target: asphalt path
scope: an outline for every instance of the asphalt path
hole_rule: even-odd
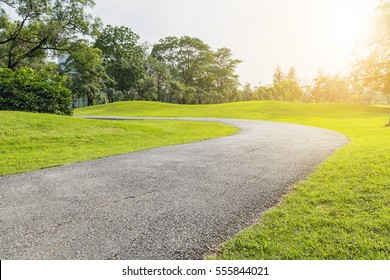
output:
[[[326,158],[349,141],[343,135],[327,130],[292,124],[258,121],[226,119],[202,119],[202,121],[215,121],[238,127],[240,132],[232,136],[175,146],[158,148],[15,175],[0,177],[0,259],[201,259],[222,242],[257,220],[262,212],[275,205],[293,184],[305,178]]]

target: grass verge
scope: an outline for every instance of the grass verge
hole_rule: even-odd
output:
[[[0,112],[0,176],[66,164],[78,161],[89,160],[111,155],[147,149],[156,147],[180,144],[233,134],[238,130],[232,127],[215,123],[182,122],[176,121],[112,121],[79,119],[72,117],[16,112]]]
[[[141,102],[126,102],[88,108],[75,111],[80,115],[115,115],[126,116],[219,117],[270,120],[296,123],[325,128],[340,132],[350,138],[352,142],[334,154],[307,179],[296,185],[291,193],[284,197],[280,204],[263,214],[259,223],[241,232],[223,245],[218,255],[213,257],[219,259],[390,259],[390,145],[390,128],[383,125],[388,122],[390,110],[385,108],[357,105],[327,104],[308,104],[258,101],[215,105],[183,106],[168,104]]]

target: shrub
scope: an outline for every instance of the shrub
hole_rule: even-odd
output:
[[[70,106],[72,102],[70,91],[66,88],[62,86],[63,80],[59,75],[49,73],[43,70],[37,71],[27,67],[26,67],[14,72],[7,68],[0,68],[0,110],[25,111],[32,112],[58,114],[61,115],[71,115],[72,113]]]

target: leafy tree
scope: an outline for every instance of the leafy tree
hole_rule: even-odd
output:
[[[266,86],[259,86],[255,88],[254,93],[254,99],[257,100],[273,100],[277,94],[275,91],[274,87]]]
[[[72,100],[69,90],[63,86],[64,81],[62,77],[55,75],[43,70],[37,71],[26,67],[14,72],[7,68],[0,68],[0,110],[8,110],[23,111],[69,115],[73,114],[70,108]]]
[[[100,49],[91,47],[85,44],[81,44],[68,58],[62,67],[64,72],[66,72],[70,78],[68,85],[72,92],[74,97],[82,97],[86,95],[89,105],[93,105],[95,101],[104,100],[104,97],[102,93],[106,84],[110,81],[101,58],[102,52]]]
[[[198,94],[205,88],[206,75],[208,75],[207,67],[213,63],[214,59],[213,54],[209,46],[199,39],[187,36],[179,38],[177,37],[168,37],[159,41],[157,44],[155,44],[152,50],[151,56],[167,66],[173,79],[183,84],[185,89],[183,93],[178,96],[182,97],[177,101],[180,103],[191,103],[196,100],[199,102]]]
[[[209,46],[199,39],[186,36],[180,38],[174,37],[168,37],[159,41],[153,48],[152,53],[152,57],[154,57],[161,62],[165,63],[169,68],[174,77],[181,81],[186,86],[195,85],[198,77],[202,74],[202,70],[212,62],[213,58],[212,53]]]
[[[171,102],[170,86],[172,79],[172,77],[169,71],[167,66],[159,61],[155,57],[149,56],[145,62],[145,71],[147,78],[144,82],[143,89],[141,90],[145,91],[145,86],[148,93],[146,99],[150,98],[152,96],[156,98],[155,101],[166,102]],[[154,81],[154,85],[150,84]],[[142,93],[143,95],[146,93]]]
[[[320,72],[314,80],[314,85],[311,91],[311,97],[313,101],[318,102],[345,102],[349,101],[350,94],[351,94],[347,80],[338,75],[330,76],[331,75],[326,75]]]
[[[280,99],[284,101],[289,101],[293,102],[298,101],[302,98],[303,94],[302,88],[300,87],[296,81],[287,79],[279,82],[274,85],[274,87]]]
[[[285,80],[286,76],[284,72],[282,70],[281,66],[278,65],[275,69],[273,75],[273,84],[277,84],[277,83],[282,81]]]
[[[214,82],[215,90],[219,97],[219,100],[213,100],[213,103],[228,102],[232,100],[237,93],[237,89],[240,84],[239,81],[239,76],[235,72],[237,67],[242,61],[235,59],[233,59],[233,55],[230,49],[226,48],[220,48],[213,54],[215,59],[214,65],[211,69],[212,74],[214,74]]]
[[[296,81],[294,82],[298,83],[297,73],[295,67],[290,67],[287,74],[286,78],[287,80]]]
[[[129,100],[133,99],[137,99],[144,74],[144,65],[145,55],[143,47],[138,44],[139,36],[136,34],[129,28],[123,26],[119,27],[108,25],[97,38],[95,46],[103,51],[102,57],[108,74],[113,82],[110,86],[115,90],[110,93],[116,93],[116,95],[108,93],[109,102],[117,101],[121,99]]]
[[[274,97],[277,99],[285,101],[290,101],[294,102],[302,99],[303,95],[303,91],[298,81],[296,71],[294,67],[290,67],[289,72],[288,70],[287,76],[283,71],[279,65],[274,71],[273,80],[274,81],[273,86],[275,92]]]
[[[185,96],[186,92],[186,88],[180,81],[174,80],[170,80],[169,85],[169,97],[168,97],[171,103],[181,103],[185,98],[190,101],[191,97],[189,97]]]
[[[239,84],[238,77],[235,73],[235,69],[240,62],[232,58],[232,54],[230,50],[226,48],[222,48],[214,52],[200,39],[187,36],[182,37],[168,37],[159,41],[153,48],[150,56],[165,66],[175,83],[171,83],[170,90],[175,89],[183,88],[182,93],[169,94],[172,103],[172,96],[176,96],[178,103],[194,103],[198,104],[205,103],[217,103],[226,102],[233,99],[237,92],[237,88]]]
[[[145,78],[141,81],[141,85],[140,89],[139,94],[141,100],[152,101],[157,101],[158,99],[158,90],[157,86],[158,84],[155,77],[146,75],[148,76],[143,77]]]
[[[255,99],[253,95],[254,93],[251,87],[251,84],[249,83],[247,83],[244,87],[241,94],[241,97],[243,101],[249,101]]]
[[[33,63],[42,63],[49,52],[55,54],[71,51],[74,42],[77,42],[81,36],[91,35],[95,33],[100,24],[99,20],[93,17],[85,11],[94,6],[93,0],[1,0],[0,5],[0,66],[9,68],[14,70],[24,65],[30,65]]]
[[[355,81],[368,88],[382,93],[388,95],[390,94],[390,14],[390,1],[386,0],[381,0],[380,4],[377,8],[376,19],[372,27],[369,40],[367,41],[368,55],[363,58],[358,60],[352,72]]]

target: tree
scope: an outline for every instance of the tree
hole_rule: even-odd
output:
[[[199,39],[187,36],[179,38],[177,37],[168,37],[159,41],[152,49],[151,56],[167,66],[173,79],[183,84],[184,88],[189,90],[184,90],[178,102],[183,104],[190,103],[199,103],[201,92],[206,89],[205,80],[206,82],[209,74],[206,68],[214,63],[214,56],[209,46]]]
[[[146,75],[141,82],[141,85],[139,93],[140,100],[151,101],[157,101],[158,99],[158,93],[157,84],[158,84],[155,77]]]
[[[75,42],[79,41],[81,36],[94,35],[101,22],[86,12],[86,10],[94,6],[93,0],[1,0],[0,5],[0,66],[14,70],[24,65],[28,65],[31,63],[43,62],[49,51],[54,54],[70,52]]]
[[[253,91],[251,87],[251,84],[249,83],[247,83],[242,90],[241,96],[242,100],[247,101],[253,100]]]
[[[253,99],[260,100],[271,100],[275,99],[274,94],[275,96],[275,91],[274,87],[259,85],[261,86],[256,87],[254,93],[255,98]]]
[[[286,79],[297,82],[298,83],[297,73],[295,67],[290,67],[287,74]]]
[[[85,44],[80,44],[77,48],[68,58],[63,66],[63,71],[67,73],[70,78],[70,82],[68,85],[72,92],[74,97],[81,97],[86,96],[88,101],[88,105],[93,105],[95,100],[104,99],[102,92],[105,87],[105,84],[110,81],[101,58],[102,52],[100,49],[91,47]]]
[[[119,93],[123,96],[117,98],[113,95],[109,93],[109,98],[110,102],[118,101],[122,99],[129,100],[137,98],[144,75],[144,67],[145,55],[143,47],[138,44],[139,36],[136,34],[129,28],[123,26],[119,27],[108,25],[97,38],[95,46],[103,51],[102,57],[108,74],[113,82],[110,86],[115,90],[113,92]]]
[[[288,71],[287,75],[283,72],[280,66],[276,66],[278,67],[274,71],[273,80],[274,96],[277,99],[285,101],[290,101],[294,102],[300,100],[303,96],[303,91],[299,84],[297,77],[296,71],[294,67],[290,67],[289,71]]]
[[[150,55],[145,62],[145,72],[148,79],[144,80],[143,90],[142,96],[147,92],[147,97],[143,97],[148,100],[152,96],[156,97],[156,101],[163,102],[171,102],[170,88],[170,84],[172,80],[172,77],[169,71],[167,66]],[[154,85],[151,84],[153,81]]]
[[[335,76],[326,75],[320,72],[314,80],[314,85],[311,91],[311,97],[313,101],[318,102],[344,102],[349,101],[350,94],[351,94],[347,80],[342,78],[340,75],[333,75]]]
[[[382,93],[386,95],[390,95],[390,0],[381,0],[380,5],[377,7],[376,18],[371,30],[371,36],[367,41],[368,55],[358,60],[354,67],[352,74],[354,81],[359,83],[365,87]]]
[[[278,65],[275,69],[273,75],[273,84],[277,84],[277,83],[282,81],[285,80],[286,76],[282,70],[281,66]]]
[[[293,102],[298,101],[302,98],[303,94],[302,88],[299,86],[297,82],[293,80],[285,79],[275,84],[274,87],[280,99],[284,101],[289,101]]]
[[[228,102],[235,98],[234,95],[236,95],[238,86],[240,85],[239,80],[239,76],[235,72],[238,65],[242,62],[241,60],[233,59],[233,55],[230,49],[226,48],[221,48],[213,53],[215,59],[214,66],[210,70],[214,76],[214,82],[215,90],[219,97],[218,100],[213,100],[213,103]]]
[[[237,93],[237,88],[239,84],[238,77],[235,73],[235,69],[240,62],[232,58],[232,54],[230,49],[224,48],[219,49],[214,53],[209,46],[199,39],[193,37],[186,36],[182,37],[168,37],[159,41],[153,48],[150,56],[165,66],[171,77],[175,82],[170,84],[175,85],[169,89],[178,89],[183,88],[182,93],[170,95],[178,97],[177,103],[193,103],[198,104],[205,103],[218,103],[231,101]]]
[[[159,41],[153,48],[151,55],[153,57],[167,65],[174,77],[179,79],[185,86],[190,86],[196,84],[197,78],[202,74],[202,70],[212,62],[213,58],[212,53],[209,46],[199,39],[187,36],[179,38],[177,37],[168,37]]]

